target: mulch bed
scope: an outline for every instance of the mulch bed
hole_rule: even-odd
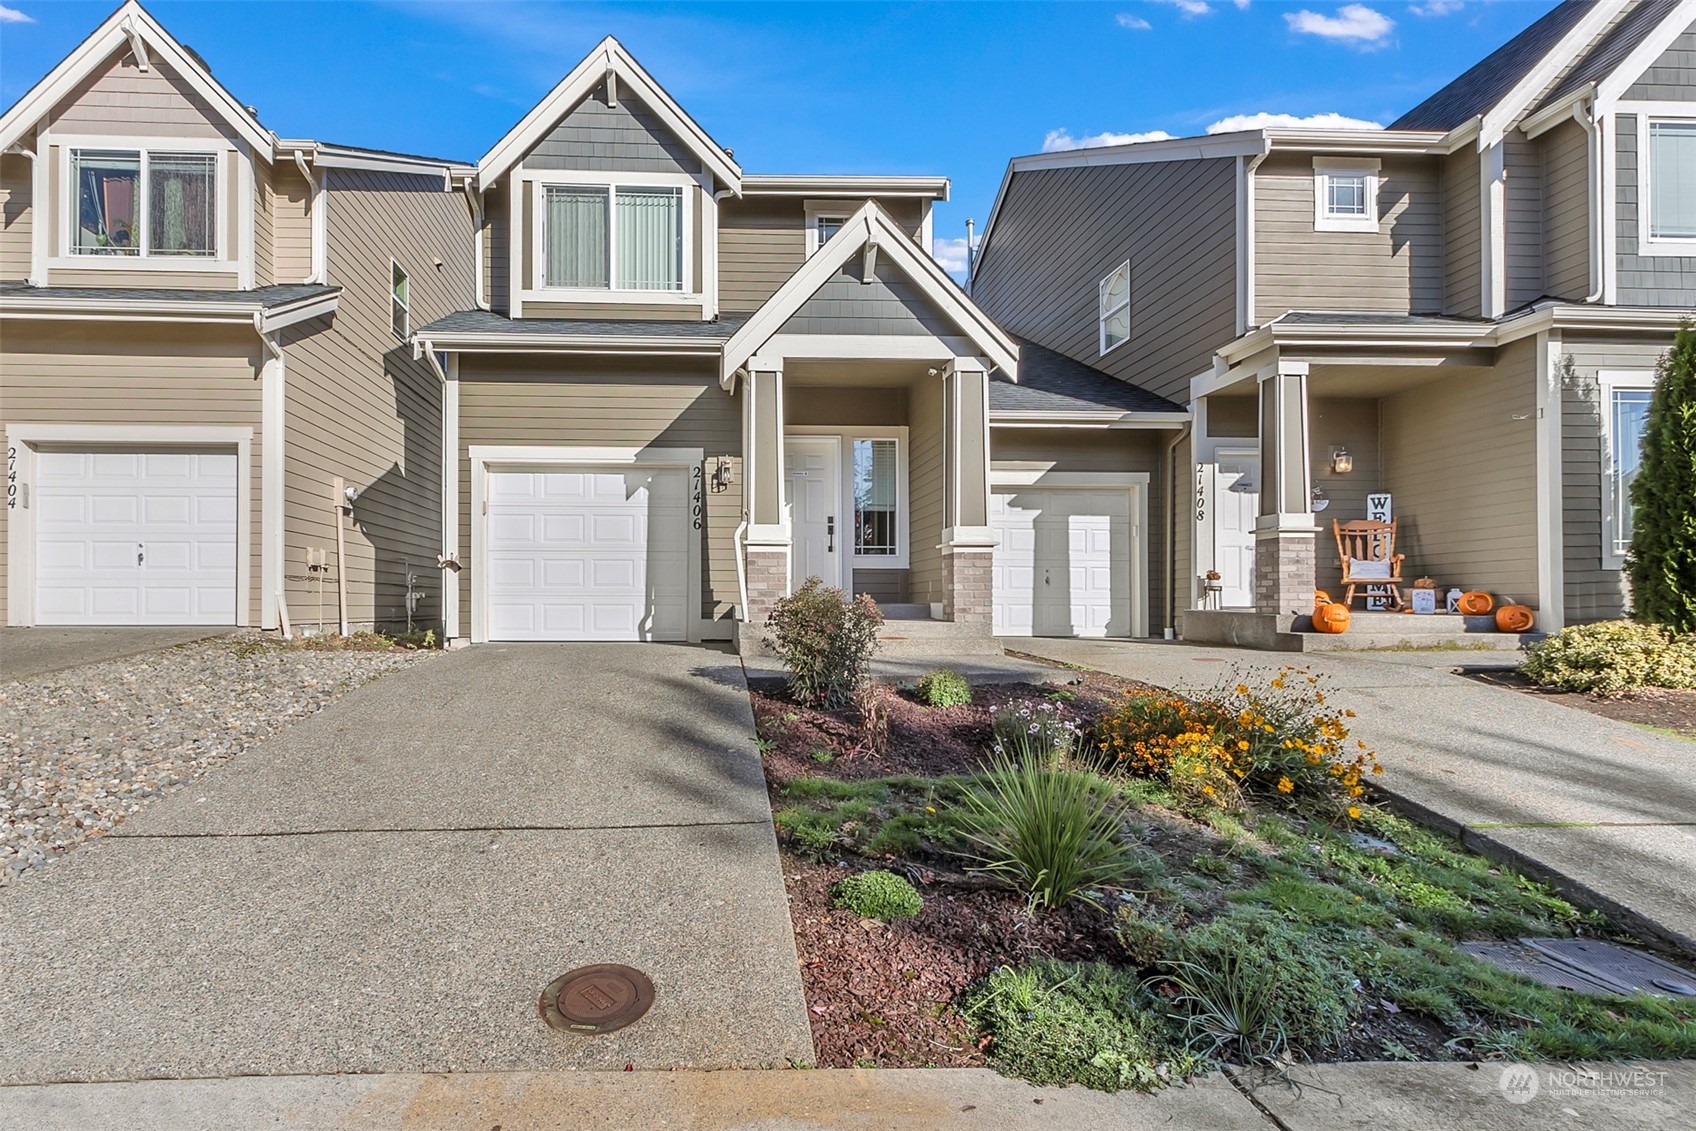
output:
[[[1616,720],[1673,731],[1696,740],[1696,691],[1650,688],[1615,697],[1606,697],[1576,692],[1553,691],[1539,686],[1516,670],[1472,670],[1464,673],[1477,681],[1522,692]]]

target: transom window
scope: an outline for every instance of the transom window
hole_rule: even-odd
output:
[[[78,148],[71,151],[70,164],[74,202],[70,251],[75,255],[217,258],[218,154],[148,150]]]
[[[1130,284],[1129,263],[1127,260],[1101,281],[1099,288],[1099,317],[1100,353],[1105,354],[1128,339],[1131,333],[1130,316]]]
[[[815,221],[817,246],[821,247],[837,234],[847,221],[847,217],[838,215],[819,215]]]
[[[853,495],[855,530],[854,554],[863,557],[894,557],[898,555],[898,441],[894,439],[854,439],[853,444]]]
[[[1315,231],[1363,231],[1374,232],[1378,230],[1377,195],[1379,176],[1379,162],[1375,159],[1354,159],[1332,158],[1314,164]]]
[[[673,186],[579,185],[546,185],[543,190],[543,284],[549,288],[596,289],[679,292],[683,290],[683,189]]]
[[[1600,376],[1603,404],[1605,457],[1603,501],[1606,532],[1604,542],[1613,566],[1621,563],[1630,546],[1633,527],[1633,511],[1630,492],[1640,467],[1642,441],[1653,391],[1654,375],[1652,371],[1604,371]]]
[[[392,330],[396,337],[405,340],[409,333],[409,281],[407,273],[397,262],[391,261],[391,284],[392,288],[391,301]]]
[[[1696,120],[1649,120],[1647,128],[1647,227],[1650,240],[1690,242],[1681,250],[1687,255],[1696,247],[1696,208]]]

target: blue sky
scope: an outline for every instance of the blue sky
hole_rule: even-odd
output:
[[[953,178],[953,200],[937,210],[937,237],[958,240],[967,216],[984,221],[1009,156],[1115,135],[1197,134],[1239,115],[1330,115],[1385,124],[1548,10],[1554,0],[1420,0],[1414,3],[1276,3],[1269,0],[1127,0],[1106,4],[575,4],[531,2],[234,3],[161,0],[148,7],[163,24],[206,58],[217,75],[277,133],[475,161],[606,33],[617,35],[687,110],[750,171],[943,174]],[[0,101],[10,105],[110,12],[118,0],[0,0]]]

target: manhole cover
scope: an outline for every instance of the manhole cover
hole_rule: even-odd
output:
[[[538,1006],[543,1019],[552,1028],[582,1035],[595,1035],[613,1032],[634,1023],[646,1013],[654,1002],[655,992],[650,979],[640,971],[624,965],[598,964],[572,970],[551,982],[541,995]]]

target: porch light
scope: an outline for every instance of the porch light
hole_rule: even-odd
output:
[[[1343,475],[1351,473],[1353,469],[1353,457],[1345,447],[1337,447],[1332,454],[1331,469],[1334,474]]]

